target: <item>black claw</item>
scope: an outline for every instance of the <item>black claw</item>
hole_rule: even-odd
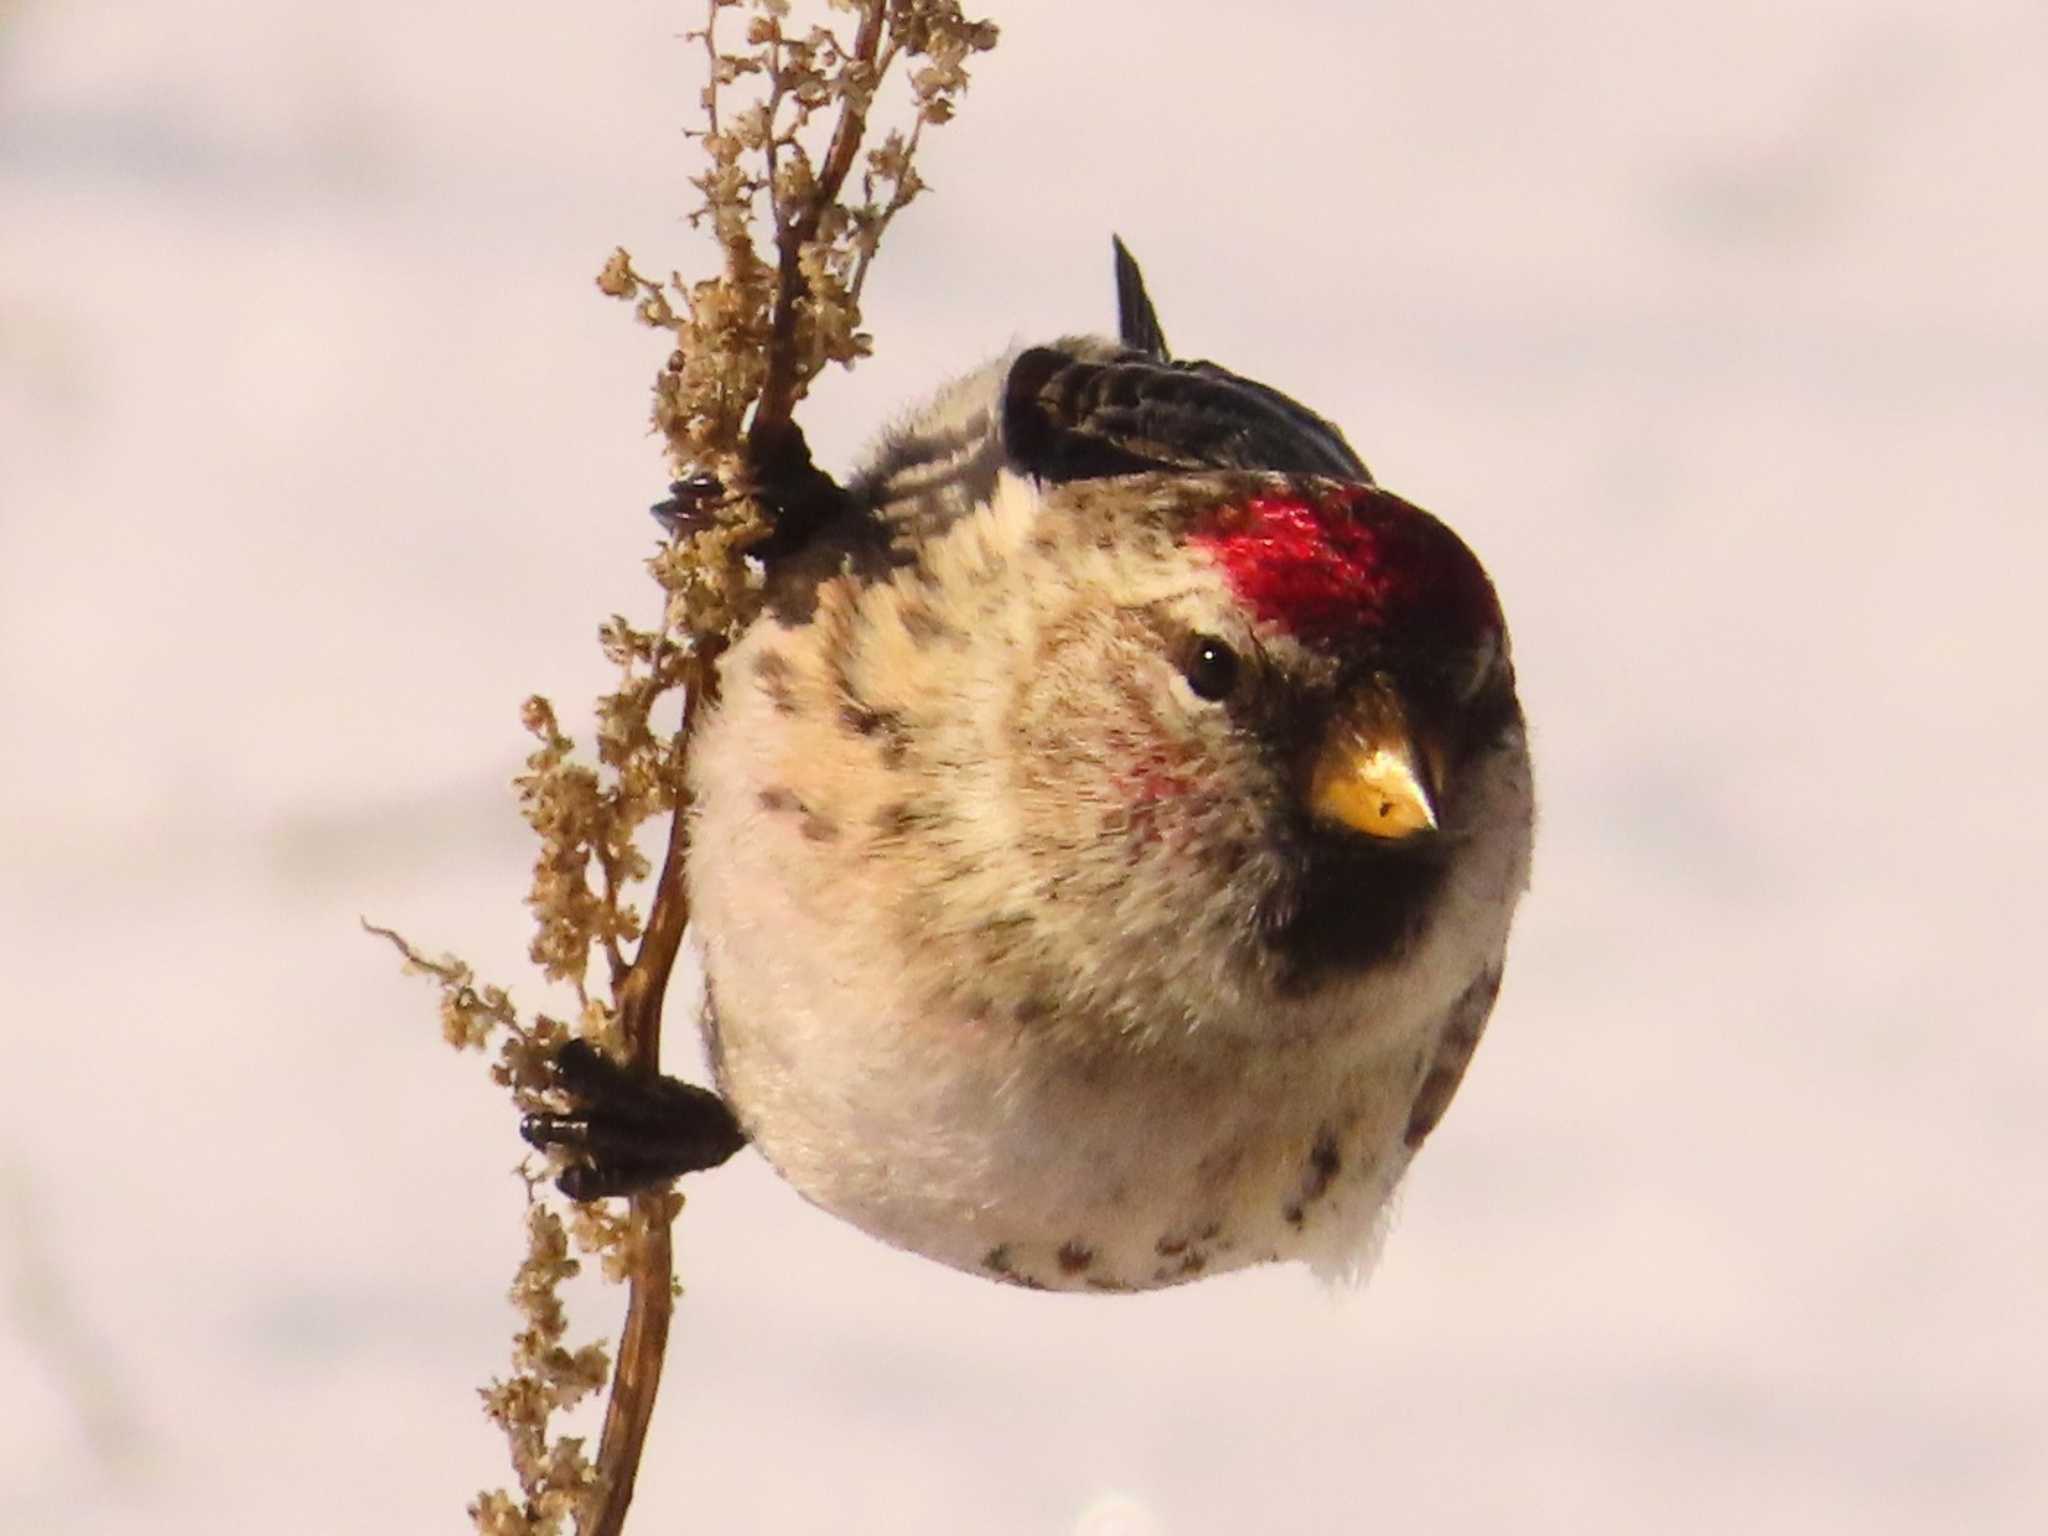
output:
[[[562,1148],[576,1160],[556,1181],[562,1192],[579,1202],[663,1186],[678,1176],[719,1166],[745,1145],[746,1137],[728,1106],[715,1092],[671,1078],[633,1071],[617,1063],[591,1043],[578,1039],[563,1044],[554,1057],[555,1086],[573,1102],[570,1113],[531,1113],[520,1122],[521,1137],[539,1149]]]
[[[809,544],[819,531],[849,505],[845,490],[813,463],[804,435],[793,422],[757,427],[747,444],[748,467],[754,487],[769,516],[770,533],[749,552],[770,566]],[[671,484],[669,498],[650,508],[671,538],[687,538],[715,526],[730,493],[718,476],[699,471]]]
[[[651,506],[650,511],[672,538],[684,538],[703,531],[716,523],[716,507],[725,500],[725,486],[715,475],[700,472],[671,483],[669,499]]]

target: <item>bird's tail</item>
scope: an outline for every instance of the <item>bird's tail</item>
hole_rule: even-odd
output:
[[[1163,361],[1168,360],[1170,355],[1160,322],[1147,293],[1141,272],[1134,258],[1119,237],[1112,235],[1117,293],[1119,337],[1123,345]]]

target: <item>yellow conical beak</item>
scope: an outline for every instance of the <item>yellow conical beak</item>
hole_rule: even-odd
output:
[[[1439,824],[1427,770],[1396,697],[1384,684],[1373,684],[1354,705],[1333,722],[1311,773],[1308,803],[1311,813],[1376,838],[1397,841],[1436,831]]]

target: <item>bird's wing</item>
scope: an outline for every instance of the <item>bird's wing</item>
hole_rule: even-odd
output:
[[[997,413],[1006,456],[1013,467],[1043,480],[1062,481],[1157,469],[1240,469],[1312,474],[1370,482],[1369,472],[1335,426],[1279,391],[1208,362],[1174,362],[1138,264],[1120,238],[1113,238],[1120,346],[1084,339],[1027,349],[1014,359],[1003,378]]]
[[[884,434],[848,488],[871,528],[893,544],[925,538],[985,501],[1004,470],[1052,484],[1147,471],[1237,469],[1324,476],[1371,484],[1371,474],[1335,426],[1282,393],[1211,363],[1169,361],[1164,336],[1135,261],[1118,240],[1115,246],[1121,342],[1081,336],[1023,349],[949,385],[922,409]]]
[[[1159,469],[1241,469],[1315,475],[1371,483],[1369,471],[1334,425],[1278,391],[1208,362],[1173,362],[1125,349],[1104,358],[1099,348],[1064,344],[1029,348],[1016,358],[1005,376],[1000,404],[1000,428],[1006,456],[1016,469],[1046,481],[1064,481]]]
[[[1481,974],[1451,1007],[1430,1068],[1425,1074],[1411,1111],[1405,1135],[1406,1145],[1411,1151],[1419,1147],[1442,1119],[1464,1077],[1492,1011],[1501,983],[1501,972],[1497,966]]]

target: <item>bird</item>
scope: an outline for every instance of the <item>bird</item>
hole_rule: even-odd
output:
[[[760,470],[765,500],[784,509],[764,546],[765,606],[719,660],[719,687],[690,744],[690,910],[705,981],[703,1029],[716,1090],[631,1072],[578,1040],[556,1062],[566,1111],[528,1117],[527,1140],[563,1153],[565,1192],[600,1199],[717,1165],[749,1143],[811,1203],[898,1247],[996,1282],[1053,1291],[1142,1292],[1265,1263],[1299,1261],[1333,1281],[1360,1274],[1378,1251],[1391,1195],[1463,1080],[1499,993],[1512,916],[1528,882],[1535,811],[1528,737],[1500,598],[1480,561],[1449,525],[1379,485],[1336,425],[1277,390],[1212,363],[1174,359],[1137,263],[1114,239],[1119,331],[1011,348],[885,430],[844,486],[814,467],[794,432]],[[708,487],[699,478],[655,511],[680,529]]]

